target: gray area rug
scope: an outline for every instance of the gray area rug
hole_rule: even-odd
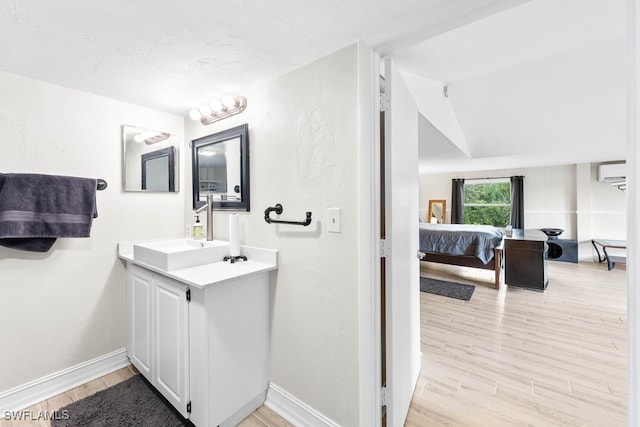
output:
[[[475,286],[428,278],[422,277],[420,279],[420,291],[429,293],[462,300],[469,301],[475,289]]]
[[[118,426],[169,427],[194,426],[190,422],[181,417],[139,374],[123,382],[73,403],[57,411],[51,422],[52,427],[105,426]]]

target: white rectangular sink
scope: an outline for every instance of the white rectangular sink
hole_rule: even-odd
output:
[[[133,254],[134,260],[165,271],[171,271],[221,261],[229,253],[229,243],[225,241],[215,240],[211,241],[199,240],[185,238],[139,243],[134,244],[133,249]]]

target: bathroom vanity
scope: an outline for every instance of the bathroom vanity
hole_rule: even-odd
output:
[[[127,263],[128,337],[127,354],[131,362],[152,385],[185,417],[197,426],[234,426],[260,406],[265,400],[268,386],[269,352],[269,271],[277,269],[277,251],[241,246],[241,255],[247,256],[247,261],[227,262],[222,260],[229,252],[228,242],[218,241],[209,242],[190,239],[175,239],[152,242],[124,243],[119,244],[119,257]]]

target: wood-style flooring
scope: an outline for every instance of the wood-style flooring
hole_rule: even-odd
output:
[[[626,268],[619,265],[609,272],[605,264],[548,262],[550,285],[544,293],[505,285],[497,292],[492,286],[492,272],[425,263],[421,263],[421,275],[462,283],[477,284],[473,297],[467,302],[421,292],[422,368],[406,426],[608,426],[626,426],[627,402],[627,327]]]
[[[406,424],[411,427],[463,426],[468,427],[531,426],[626,426],[627,370],[626,270],[623,264],[608,272],[605,264],[548,262],[550,283],[545,293],[505,286],[498,291],[492,288],[493,272],[432,264],[422,263],[421,275],[446,280],[477,285],[473,297],[467,302],[421,292],[422,369]],[[127,379],[137,372],[130,366],[28,408],[34,414],[44,411],[52,411]],[[292,426],[264,405],[242,422],[241,427],[287,427]],[[33,425],[50,426],[48,421],[26,423],[0,419],[0,427]]]
[[[46,417],[65,406],[97,392],[105,389],[126,380],[132,376],[138,374],[137,370],[131,364],[129,366],[97,379],[30,407],[21,412],[29,413],[28,417],[33,421],[4,420],[4,414],[0,414],[0,427],[16,427],[35,426],[50,427],[50,421],[43,419]],[[265,406],[262,406],[238,425],[242,427],[293,427],[292,425]],[[38,417],[43,418],[37,421]]]

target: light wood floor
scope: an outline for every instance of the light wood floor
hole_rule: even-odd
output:
[[[134,375],[138,374],[137,370],[130,365],[127,367],[119,370],[44,401],[24,410],[30,414],[27,416],[33,419],[42,418],[67,405],[126,380]],[[244,427],[294,427],[276,414],[266,406],[262,406],[238,425]],[[12,420],[10,421],[0,418],[0,427],[15,427],[35,426],[50,427],[50,421],[44,419],[37,421],[20,421]]]
[[[421,293],[422,369],[406,425],[412,427],[463,426],[467,427],[532,426],[626,426],[627,372],[626,270],[623,264],[608,272],[604,264],[577,264],[549,262],[550,285],[544,293],[504,286],[499,292],[492,288],[493,272],[423,263],[421,275],[477,285],[470,302]],[[128,367],[28,408],[34,414],[44,411],[52,411],[125,380],[135,374],[134,368]],[[241,427],[287,427],[292,426],[264,405],[241,423]],[[0,420],[0,426],[50,425],[46,421],[31,423]]]
[[[620,426],[626,426],[627,400],[627,357],[626,272],[624,264],[609,272],[604,264],[548,262],[550,285],[544,293],[513,287],[504,287],[497,291],[491,288],[492,272],[422,263],[421,275],[464,283],[477,283],[475,292],[470,302],[421,293],[422,370],[407,421],[408,426]]]

